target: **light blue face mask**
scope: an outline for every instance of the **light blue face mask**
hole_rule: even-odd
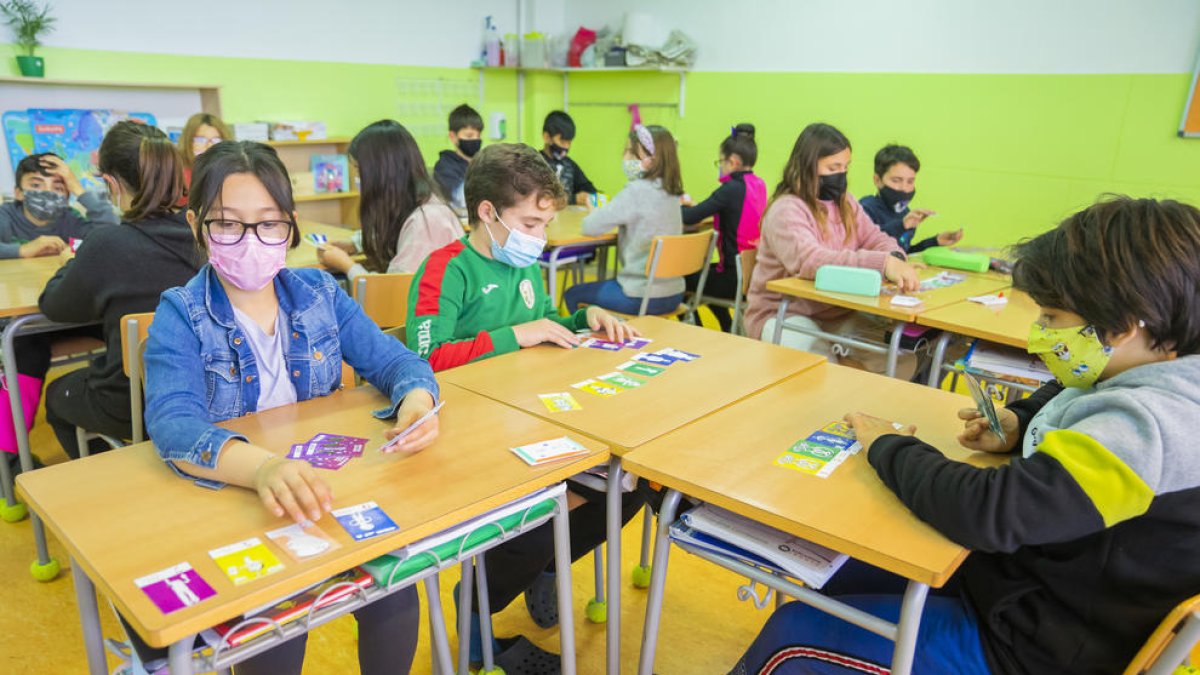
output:
[[[491,241],[490,250],[493,259],[516,268],[523,268],[528,267],[536,263],[543,252],[546,242],[536,237],[510,229],[496,214],[496,221],[510,233],[503,247],[498,245],[489,225],[485,223]]]

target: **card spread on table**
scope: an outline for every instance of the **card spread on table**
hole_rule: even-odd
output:
[[[669,366],[680,359],[668,357],[657,353],[643,353],[632,355],[632,360],[652,364],[659,366]]]
[[[974,296],[967,298],[968,301],[978,303],[987,306],[1002,306],[1007,304],[1008,299],[1002,292],[998,294],[993,294]]]
[[[969,373],[964,372],[963,374],[967,382],[969,390],[979,412],[987,418],[990,430],[999,438],[1002,444],[1007,444],[1006,434],[1000,423],[993,399],[986,392],[978,379]]]
[[[916,297],[904,295],[894,295],[890,302],[893,305],[905,307],[910,307],[917,306],[923,303],[921,299]]]
[[[267,536],[292,557],[298,561],[321,554],[339,547],[337,543],[313,523],[306,526],[295,524],[267,532]]]
[[[623,391],[622,389],[595,379],[590,379],[576,383],[570,386],[605,398],[613,396]]]
[[[611,372],[603,375],[599,375],[597,379],[609,384],[625,389],[634,389],[642,386],[645,382],[619,372]]]
[[[665,368],[647,363],[642,363],[634,361],[628,361],[616,366],[616,369],[643,376],[652,377],[664,372]]]
[[[209,551],[210,556],[236,586],[266,576],[283,569],[283,565],[259,538],[252,538],[247,540]]]
[[[354,506],[333,510],[332,514],[355,541],[359,541],[381,535],[397,531],[399,528],[375,502],[369,501]]]
[[[335,470],[339,469],[355,457],[361,456],[368,440],[364,438],[321,433],[304,442],[292,445],[287,457],[306,461],[316,468]]]
[[[623,346],[621,343],[613,342],[597,338],[591,338],[584,340],[580,346],[608,351],[620,351]]]
[[[650,344],[653,341],[649,338],[639,337],[637,338],[631,338],[624,343],[624,347],[631,349],[640,349]]]
[[[181,563],[164,570],[136,579],[134,584],[144,592],[161,611],[166,614],[194,605],[216,594],[209,584],[187,563]]]
[[[652,353],[658,356],[669,358],[679,361],[683,361],[688,362],[696,360],[701,357],[697,354],[688,352],[672,348],[664,348]]]
[[[550,412],[563,412],[582,409],[580,405],[570,393],[566,392],[559,392],[557,393],[539,394],[538,397]]]
[[[568,437],[564,437],[553,439],[516,447],[510,448],[517,456],[531,466],[535,466],[588,454],[588,449]]]
[[[852,429],[843,422],[832,422],[821,429],[812,433],[805,439],[797,442],[776,460],[776,465],[809,474],[821,478],[826,478],[843,462],[861,449]]]
[[[947,272],[943,271],[938,273],[932,277],[922,280],[920,284],[918,292],[926,292],[955,285],[966,280],[966,274]]]

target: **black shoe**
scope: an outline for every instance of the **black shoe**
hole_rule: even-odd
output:
[[[561,665],[560,656],[542,649],[523,636],[518,636],[514,638],[503,638],[497,639],[502,651],[495,658],[495,665],[503,669],[506,675],[561,675]]]
[[[524,594],[525,603],[528,611],[535,624],[541,628],[551,628],[559,623],[556,578],[556,574],[546,571],[541,573],[531,586]]]

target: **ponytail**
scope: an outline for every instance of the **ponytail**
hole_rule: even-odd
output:
[[[756,164],[757,156],[757,147],[755,139],[755,126],[748,123],[741,123],[731,129],[731,134],[722,141],[719,151],[723,157],[728,158],[736,155],[741,159],[743,167],[750,169]]]
[[[99,168],[101,173],[113,176],[132,191],[131,207],[122,215],[126,221],[134,222],[172,213],[183,195],[182,164],[177,148],[160,129],[148,125],[122,120],[114,125],[105,136],[99,149]]]

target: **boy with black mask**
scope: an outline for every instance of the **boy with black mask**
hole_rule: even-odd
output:
[[[24,258],[56,255],[68,248],[70,238],[82,239],[95,225],[115,225],[118,221],[116,212],[102,194],[85,191],[78,179],[61,157],[49,152],[26,156],[16,166],[15,201],[0,205],[0,259]],[[82,217],[70,207],[70,198],[73,194],[86,211],[86,217]]]
[[[451,207],[461,212],[466,209],[463,191],[466,172],[470,161],[481,148],[484,123],[480,114],[467,104],[462,104],[450,112],[448,123],[449,130],[448,136],[455,149],[442,151],[434,167],[434,178],[449,201]]]
[[[909,206],[915,195],[915,178],[921,164],[910,147],[892,144],[884,147],[875,156],[873,181],[878,194],[862,198],[859,203],[871,219],[883,231],[897,240],[906,253],[915,253],[934,246],[952,246],[962,239],[962,230],[942,232],[935,237],[929,237],[914,244],[913,240],[916,229],[926,218],[937,214],[933,211],[925,209],[910,210]]]
[[[555,172],[568,196],[569,203],[580,205],[588,205],[588,196],[599,191],[586,176],[579,165],[568,156],[576,131],[574,121],[566,112],[554,111],[547,115],[543,127],[543,144],[542,154]]]

